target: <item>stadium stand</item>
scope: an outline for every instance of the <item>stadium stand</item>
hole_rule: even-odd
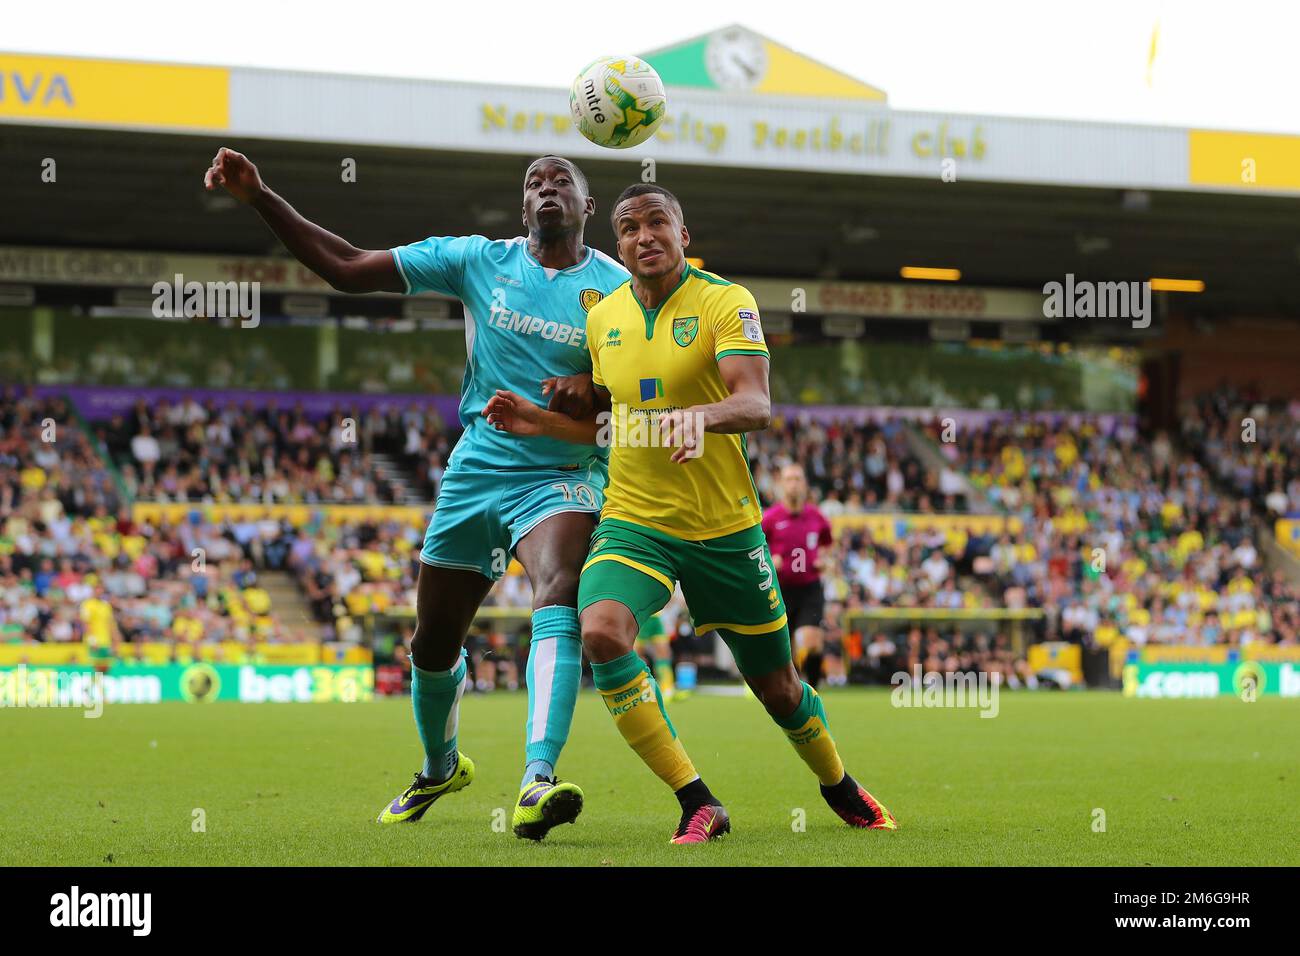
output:
[[[1300,439],[1300,400],[1266,399],[1254,390],[1236,389],[1226,385],[1198,396],[1185,404],[1181,418],[1182,438],[1230,489],[1250,499],[1261,513],[1273,517],[1300,515],[1300,458],[1292,453]]]
[[[1300,588],[1283,570],[1266,568],[1258,538],[1267,516],[1291,512],[1300,480],[1282,447],[1296,434],[1295,406],[1220,389],[1190,401],[1178,442],[1165,433],[1141,434],[1130,416],[996,412],[943,440],[942,416],[883,411],[866,421],[813,413],[783,416],[749,444],[755,481],[765,505],[772,500],[782,464],[804,463],[814,499],[837,528],[826,577],[828,642],[854,680],[880,680],[901,668],[997,671],[1010,686],[1036,683],[1021,641],[996,613],[1039,612],[1028,638],[1061,640],[1111,654],[1130,646],[1295,643],[1300,637]],[[378,407],[347,415],[341,401],[323,415],[236,398],[139,403],[127,414],[88,424],[70,402],[7,389],[0,424],[0,628],[8,642],[172,643],[179,648],[298,641],[365,645],[373,620],[412,608],[425,510],[326,520],[324,506],[342,504],[426,505],[457,436],[430,407]],[[508,663],[526,635],[527,579],[514,563],[485,606],[507,616],[489,620],[479,631],[480,689],[518,682]],[[209,509],[218,504],[306,505],[302,516],[216,514]],[[1242,446],[1230,437],[1248,412],[1258,419],[1258,442]],[[131,502],[195,506],[134,518]],[[288,626],[278,610],[297,602],[308,625]],[[343,442],[339,423],[353,417],[356,443]],[[289,575],[297,595],[273,586],[277,575]],[[41,440],[50,422],[57,423],[57,441]],[[205,556],[202,574],[192,566],[195,553]]]
[[[810,485],[819,492],[820,508],[829,519],[844,513],[883,510],[907,511],[964,510],[963,489],[944,485],[942,471],[925,467],[909,445],[907,424],[903,419],[857,423],[839,417],[822,422],[805,416],[776,419],[769,429],[754,436],[749,445],[756,487],[767,502],[773,500],[780,467],[792,462],[804,464]]]
[[[412,408],[406,411],[372,409],[367,415],[339,408],[312,420],[299,408],[288,410],[209,400],[202,404],[191,399],[175,403],[137,404],[130,416],[117,416],[95,430],[120,470],[129,493],[134,499],[156,501],[297,503],[400,502],[409,495],[423,502],[435,491],[442,457],[449,447],[441,421],[434,412]],[[411,469],[414,486],[380,469],[376,454],[395,458]]]

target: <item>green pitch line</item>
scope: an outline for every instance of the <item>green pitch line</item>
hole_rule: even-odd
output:
[[[474,786],[441,802],[418,825],[381,827],[373,821],[380,808],[407,785],[421,755],[406,699],[347,705],[110,705],[98,721],[73,710],[0,710],[0,767],[5,767],[0,810],[0,864],[127,865],[359,864],[480,865],[824,864],[1247,865],[1300,863],[1293,822],[1300,789],[1300,703],[1288,700],[1133,700],[1102,693],[1002,694],[999,717],[986,720],[974,710],[893,709],[884,691],[845,690],[825,694],[833,729],[849,770],[894,811],[903,829],[894,834],[850,831],[821,802],[813,779],[753,699],[699,695],[670,707],[676,727],[712,790],[727,802],[734,832],[715,845],[673,848],[667,842],[678,816],[675,800],[627,749],[595,695],[584,690],[560,773],[585,788],[587,807],[576,825],[560,828],[541,845],[517,840],[507,826],[521,767],[525,696],[505,693],[468,697],[462,706],[461,745],[479,768]]]

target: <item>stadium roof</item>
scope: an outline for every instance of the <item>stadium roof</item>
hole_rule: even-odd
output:
[[[754,170],[719,171],[708,166],[662,165],[658,179],[681,196],[692,232],[691,252],[721,274],[897,281],[902,265],[959,267],[963,284],[1035,288],[1066,275],[1105,280],[1173,276],[1205,280],[1206,293],[1182,298],[1200,311],[1300,315],[1300,222],[1293,200],[1276,197],[1002,184]],[[202,189],[202,174],[218,145],[226,143],[251,154],[268,182],[304,213],[363,247],[385,247],[436,234],[480,233],[497,237],[519,234],[522,156],[331,145],[222,136],[144,133],[62,127],[0,125],[0,244],[265,255],[283,252],[259,219],[226,196]],[[606,204],[633,178],[625,162],[583,160],[599,209],[588,238],[602,249],[613,250]],[[357,182],[341,182],[340,161],[344,155],[357,160]],[[40,183],[41,162],[57,157],[57,183]]]
[[[1300,194],[1300,136],[894,110],[828,86],[836,95],[820,97],[755,89],[674,88],[664,123],[650,140],[616,156],[638,170],[646,162],[928,179],[1144,189]],[[531,87],[0,53],[0,123],[51,124],[162,131],[216,133],[220,136],[522,155],[558,152],[589,159],[611,159],[611,152],[581,139],[572,126],[566,91]]]
[[[1197,311],[1300,315],[1300,223],[1293,196],[1300,193],[1300,138],[1176,129],[894,111],[879,102],[677,88],[662,136],[630,151],[601,150],[574,134],[559,90],[0,54],[0,209],[0,244],[257,254],[282,251],[257,218],[201,187],[201,174],[219,144],[248,151],[273,185],[306,214],[363,246],[382,247],[438,233],[518,234],[520,178],[527,158],[549,151],[572,155],[586,169],[599,204],[648,172],[682,197],[693,233],[692,253],[724,274],[896,281],[903,265],[960,268],[963,284],[1038,289],[1067,275],[1102,280],[1172,277],[1204,280],[1205,294],[1179,300]],[[593,243],[611,250],[613,237],[601,214],[590,232]],[[347,157],[357,161],[357,182],[343,182],[340,166]]]

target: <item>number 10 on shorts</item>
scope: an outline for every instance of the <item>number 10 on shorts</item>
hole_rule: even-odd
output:
[[[595,494],[589,485],[582,483],[572,483],[561,482],[550,485],[554,489],[558,490],[562,493],[566,503],[574,502],[593,509],[597,507]]]

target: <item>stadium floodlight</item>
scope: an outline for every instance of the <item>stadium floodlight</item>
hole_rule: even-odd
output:
[[[937,281],[959,281],[961,277],[961,270],[952,268],[939,268],[915,266],[905,266],[900,269],[900,276],[905,279]]]
[[[1197,293],[1203,292],[1205,288],[1204,280],[1194,279],[1152,278],[1149,280],[1151,291]]]

